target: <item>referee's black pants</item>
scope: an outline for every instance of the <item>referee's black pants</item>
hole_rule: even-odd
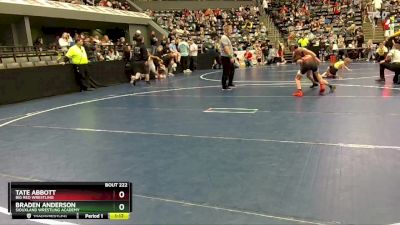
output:
[[[89,88],[91,88],[90,81],[91,80],[88,71],[88,66],[87,64],[83,64],[77,65],[79,64],[75,64],[73,65],[75,76],[76,74],[76,78],[80,87],[80,90],[86,90]]]
[[[393,83],[397,83],[399,82],[400,68],[400,63],[394,63],[385,62],[381,64],[380,65],[380,79],[385,81],[384,70],[387,69],[391,71],[395,72],[395,74],[393,78]]]
[[[223,56],[221,56],[221,61],[223,69],[222,80],[221,79],[222,84],[222,88],[226,88],[233,85],[233,81],[235,68],[234,67],[234,63],[231,62],[231,58]],[[228,86],[226,83],[227,79],[228,81]]]

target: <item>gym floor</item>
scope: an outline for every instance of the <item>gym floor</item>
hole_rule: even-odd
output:
[[[133,87],[128,84],[102,88],[92,92],[75,93],[0,107],[0,196],[0,224],[38,224],[37,221],[12,221],[7,212],[7,181],[131,181],[133,185],[133,211],[131,220],[119,222],[72,220],[62,224],[297,224],[391,224],[400,222],[400,87],[391,84],[393,73],[387,72],[387,84],[375,83],[379,73],[378,63],[355,63],[350,66],[354,71],[344,73],[344,79],[330,81],[338,86],[336,92],[320,96],[317,88],[309,89],[310,81],[303,79],[304,98],[290,96],[295,89],[294,76],[298,68],[295,64],[238,69],[235,76],[236,88],[230,91],[222,91],[220,83],[221,70],[200,71],[153,82],[149,88],[143,81]],[[322,64],[319,71],[324,72],[329,64]]]

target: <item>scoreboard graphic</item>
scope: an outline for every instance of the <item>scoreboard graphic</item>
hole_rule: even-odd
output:
[[[11,214],[13,219],[99,219],[122,220],[128,220],[132,211],[132,184],[129,182],[10,182],[8,185],[8,209]]]

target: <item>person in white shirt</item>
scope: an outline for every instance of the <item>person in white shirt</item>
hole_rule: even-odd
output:
[[[63,52],[67,52],[69,47],[70,47],[70,43],[72,39],[70,38],[69,34],[65,32],[66,33],[63,33],[61,38],[59,38],[58,42],[60,47]]]
[[[372,2],[374,6],[376,11],[380,11],[381,10],[382,0],[373,0],[373,2]]]
[[[385,82],[385,77],[384,73],[385,69],[387,69],[394,72],[395,74],[393,78],[393,83],[396,84],[400,84],[399,80],[400,70],[400,44],[396,43],[390,51],[386,57],[386,59],[380,62],[380,78],[375,81],[381,82]]]
[[[263,0],[263,4],[262,2],[263,6],[264,9],[266,14],[268,13],[269,1],[270,0]]]
[[[194,41],[190,39],[189,42],[189,48],[190,50],[189,54],[190,60],[190,70],[195,71],[193,70],[197,69],[197,62],[198,50],[198,46]]]

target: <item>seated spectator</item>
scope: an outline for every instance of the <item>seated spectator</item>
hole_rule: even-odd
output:
[[[350,35],[354,36],[356,32],[357,27],[356,24],[353,23],[353,24],[349,26],[346,30]]]
[[[43,42],[43,38],[39,37],[38,37],[35,42],[34,45],[35,49],[38,51],[43,51],[44,44]]]
[[[122,38],[118,39],[117,44],[119,46],[123,46],[128,45],[130,44],[126,42],[125,37],[120,37]]]
[[[99,1],[98,6],[107,7],[112,7],[112,3],[110,1],[104,0],[100,0],[100,3]]]
[[[247,48],[244,54],[244,59],[246,67],[252,67],[253,54],[249,51],[249,48]]]
[[[376,50],[376,54],[375,56],[376,62],[380,62],[385,59],[388,52],[388,51],[387,47],[386,47],[384,42],[380,43],[378,48]]]
[[[169,50],[171,53],[174,59],[175,63],[180,63],[181,57],[180,53],[178,51],[177,44],[179,43],[178,40],[172,40],[169,46]]]
[[[67,34],[66,32],[62,34],[61,39],[60,37],[58,41],[59,47],[62,49],[60,50],[64,52],[68,51],[68,49],[70,46],[71,41],[72,43],[72,39],[68,32]]]
[[[106,61],[111,61],[118,60],[119,58],[119,53],[114,51],[112,48],[110,48],[107,53],[106,58],[105,56]]]
[[[93,38],[93,42],[96,44],[100,44],[102,42],[99,40],[99,36],[97,35],[96,34]]]
[[[103,53],[100,47],[101,46],[96,46],[94,51],[93,53],[95,57],[95,61],[103,61],[105,60],[105,56],[104,58]]]
[[[104,35],[102,40],[101,41],[101,45],[107,45],[105,46],[109,45],[113,45],[113,44],[107,35]]]

